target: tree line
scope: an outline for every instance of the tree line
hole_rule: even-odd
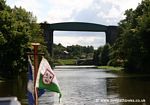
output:
[[[93,58],[94,48],[93,46],[88,46],[74,45],[65,47],[61,44],[60,43],[58,44],[54,44],[53,47],[54,55],[54,59],[82,59],[86,58],[85,59],[89,58]]]
[[[150,39],[150,0],[143,0],[137,7],[135,10],[131,9],[126,10],[125,13],[125,19],[121,20],[119,23],[119,34],[117,39],[113,45],[109,47],[109,50],[106,54],[108,58],[104,59],[107,61],[107,65],[120,66],[124,67],[126,71],[137,72],[150,72],[149,67],[150,69],[150,43],[149,45]],[[100,61],[97,62],[98,65],[103,65],[102,60],[98,60],[103,58],[101,58],[102,53],[99,53],[104,49],[108,49],[107,44],[106,46],[107,48],[99,48],[96,53],[95,51],[96,56],[95,59]],[[106,61],[104,64],[106,65]]]

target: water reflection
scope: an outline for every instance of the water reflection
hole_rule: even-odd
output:
[[[59,69],[55,70],[56,74],[57,74],[60,85],[62,89],[63,95],[62,104],[60,105],[107,105],[107,103],[100,103],[99,100],[102,99],[107,98],[107,91],[106,78],[109,77],[116,77],[116,75],[115,74],[107,73],[102,70],[92,69],[85,69],[81,68],[83,69]]]
[[[18,100],[22,102],[22,105],[27,105],[27,101],[26,94],[27,90],[26,92],[27,81],[26,74],[21,74],[21,75],[14,79],[9,79],[5,81],[1,81],[0,84],[0,97],[10,97],[14,96],[18,98]]]
[[[112,96],[116,94],[116,97],[113,98],[120,99],[128,99],[126,100],[133,99],[131,100],[136,101],[138,99],[140,99],[140,101],[143,101],[144,98],[145,103],[137,102],[139,103],[131,102],[130,103],[128,102],[120,103],[120,105],[150,105],[150,77],[148,76],[133,76],[129,75],[126,77],[110,78],[107,79],[107,93],[108,97]],[[118,97],[117,95],[118,93]]]

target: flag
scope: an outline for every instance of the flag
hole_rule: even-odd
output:
[[[40,89],[46,89],[46,90],[51,92],[55,92],[59,93],[59,99],[61,98],[61,94],[60,87],[56,78],[56,76],[52,69],[51,68],[51,67],[46,59],[43,57],[40,63],[38,72],[36,82],[36,87]]]
[[[28,63],[29,61],[28,68],[28,80],[27,89],[28,103],[30,105],[34,105],[34,79],[33,81],[34,75],[34,71],[32,63],[29,56],[28,57]],[[44,89],[43,89],[38,89],[38,97],[39,97],[46,92],[45,91]]]
[[[28,80],[27,89],[28,103],[30,105],[34,105],[34,89],[33,76],[33,67],[30,59],[28,56],[28,63],[29,61],[28,68]]]

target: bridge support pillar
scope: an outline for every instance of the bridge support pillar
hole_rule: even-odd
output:
[[[111,45],[114,43],[117,38],[118,34],[118,27],[116,26],[108,26],[106,33],[106,43],[109,43]]]
[[[51,57],[53,57],[53,31],[55,30],[51,30],[49,25],[47,24],[41,24],[42,30],[43,28],[43,32],[45,39],[46,44],[47,42],[48,52],[49,52]]]

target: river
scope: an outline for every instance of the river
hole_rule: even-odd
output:
[[[94,105],[150,105],[150,75],[129,74],[121,73],[112,73],[108,70],[96,69],[90,66],[57,66],[54,70],[57,76],[57,78],[59,82],[63,96],[60,104],[58,102],[58,98],[57,94],[47,92],[40,98],[39,99],[39,104],[42,105]],[[5,82],[0,82],[0,96],[17,96],[22,103],[22,105],[26,105],[25,103],[27,102],[26,95],[26,91],[24,91],[26,87],[25,82],[26,84],[25,78],[25,76],[22,83],[20,78],[19,80],[20,82],[11,81]]]

